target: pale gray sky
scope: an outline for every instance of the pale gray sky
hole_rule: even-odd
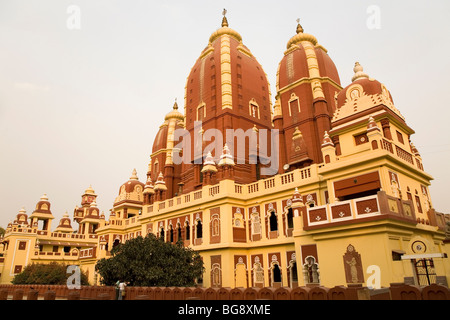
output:
[[[269,78],[274,99],[277,68],[290,37],[295,34],[296,19],[300,18],[305,32],[313,34],[327,50],[337,66],[343,87],[350,83],[355,61],[359,61],[368,74],[386,85],[391,92],[396,106],[416,133],[412,138],[423,158],[425,170],[434,177],[431,188],[432,203],[439,212],[450,212],[450,205],[446,198],[450,187],[450,136],[447,130],[450,113],[448,100],[444,94],[449,93],[450,5],[449,0],[417,1],[331,1],[252,1],[185,1],[0,0],[0,226],[5,227],[24,206],[30,216],[42,194],[47,193],[55,216],[54,229],[66,210],[72,217],[74,207],[80,204],[81,195],[90,184],[98,194],[98,206],[108,214],[121,184],[128,180],[134,167],[144,183],[145,175],[154,137],[166,113],[170,111],[175,98],[183,105],[185,81],[196,59],[207,44],[210,34],[220,27],[222,9],[227,8],[229,25],[241,34],[244,42],[262,65]],[[66,11],[71,4],[80,8],[80,29],[70,30],[66,21],[74,16]],[[374,5],[380,10],[380,29],[370,29],[367,24],[374,12],[367,9]]]

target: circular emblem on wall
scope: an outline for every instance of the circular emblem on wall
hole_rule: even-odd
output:
[[[412,251],[415,253],[424,253],[426,250],[427,249],[425,243],[421,241],[414,241],[412,244]]]

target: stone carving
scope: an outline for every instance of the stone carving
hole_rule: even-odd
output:
[[[347,283],[364,283],[364,275],[362,267],[361,257],[360,255],[351,244],[347,248],[347,250],[343,257],[344,263],[344,267],[346,278]]]
[[[320,282],[319,273],[319,267],[314,256],[307,256],[305,259],[305,264],[303,264],[303,275],[305,283],[305,284],[318,283]]]

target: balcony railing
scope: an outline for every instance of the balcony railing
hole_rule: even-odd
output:
[[[358,198],[345,201],[341,201],[316,207],[307,208],[307,212],[304,218],[304,227],[306,230],[319,227],[336,225],[344,223],[351,223],[359,221],[366,218],[375,217],[384,217],[397,219],[414,223],[416,222],[414,207],[411,201],[388,196],[383,191],[379,191],[376,195]]]
[[[177,208],[185,206],[212,197],[223,194],[225,196],[235,196],[239,197],[250,194],[255,195],[259,193],[265,193],[270,192],[276,188],[280,190],[287,189],[292,189],[300,185],[304,185],[309,181],[313,182],[315,178],[318,179],[318,166],[314,164],[307,168],[297,169],[293,171],[271,177],[266,179],[262,179],[246,185],[234,183],[234,187],[223,185],[228,182],[224,181],[212,186],[205,186],[200,190],[196,190],[186,194],[173,198],[162,201],[156,202],[146,208],[146,213],[153,214],[157,212],[168,210],[177,210]]]

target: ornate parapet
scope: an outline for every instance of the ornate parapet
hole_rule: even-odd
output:
[[[375,220],[388,219],[393,219],[416,224],[416,218],[413,205],[411,201],[388,196],[384,191],[380,191],[375,195],[353,199],[345,201],[341,201],[316,207],[307,208],[307,212],[304,216],[304,230],[309,230],[333,226],[337,226]]]

